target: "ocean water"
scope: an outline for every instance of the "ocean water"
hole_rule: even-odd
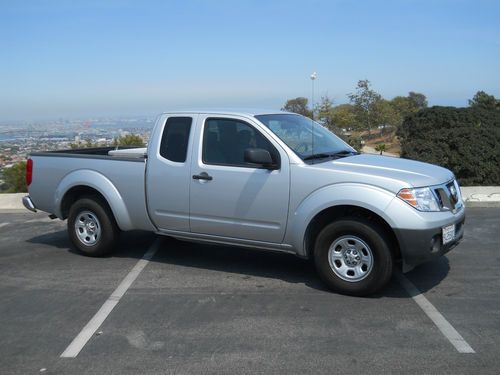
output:
[[[4,134],[0,134],[0,142],[13,141],[19,140],[23,140],[27,138],[26,137],[21,135],[17,136],[9,134],[3,135]]]

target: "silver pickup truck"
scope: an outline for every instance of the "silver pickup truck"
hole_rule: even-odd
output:
[[[142,230],[186,240],[256,248],[290,253],[314,260],[319,275],[329,288],[344,294],[366,295],[377,291],[387,283],[396,266],[406,272],[416,265],[442,255],[455,246],[463,236],[465,212],[458,184],[450,170],[429,164],[398,158],[360,154],[324,127],[300,115],[277,111],[243,112],[166,112],[157,119],[148,148],[121,149],[105,148],[32,153],[27,165],[28,196],[23,199],[24,206],[33,211],[41,210],[66,222],[73,246],[85,255],[99,256],[109,253],[120,231]]]

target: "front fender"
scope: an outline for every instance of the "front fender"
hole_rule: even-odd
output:
[[[103,195],[110,207],[117,223],[120,229],[125,231],[133,229],[131,218],[124,201],[119,192],[111,181],[106,177],[98,172],[91,170],[81,169],[70,173],[63,178],[56,189],[54,201],[55,213],[58,218],[63,219],[62,208],[62,204],[64,197],[69,190],[78,186],[83,186],[93,188]]]
[[[372,211],[381,217],[392,227],[394,227],[394,223],[389,216],[385,214],[385,210],[393,199],[395,198],[395,194],[375,186],[352,183],[342,183],[323,187],[313,192],[304,199],[299,204],[289,217],[289,221],[285,243],[291,244],[300,256],[307,256],[307,253],[304,242],[307,227],[311,221],[317,214],[326,209],[331,207],[344,205],[357,206]]]

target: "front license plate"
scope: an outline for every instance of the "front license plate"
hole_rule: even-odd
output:
[[[442,228],[442,235],[443,245],[448,243],[454,240],[455,238],[455,224],[451,224],[453,225],[446,226]]]

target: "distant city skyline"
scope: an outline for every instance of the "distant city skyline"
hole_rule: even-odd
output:
[[[500,21],[500,1],[433,0],[379,1],[315,0],[311,1],[277,0],[258,1],[198,0],[172,1],[55,1],[2,2],[0,16],[0,122],[111,116],[150,116],[166,110],[201,107],[262,107],[279,109],[287,99],[302,96],[311,98],[310,74],[316,70],[315,99],[327,94],[337,104],[348,102],[347,94],[354,91],[358,80],[369,79],[376,90],[387,99],[413,91],[425,93],[430,105],[466,106],[468,101],[479,89],[500,97]]]

